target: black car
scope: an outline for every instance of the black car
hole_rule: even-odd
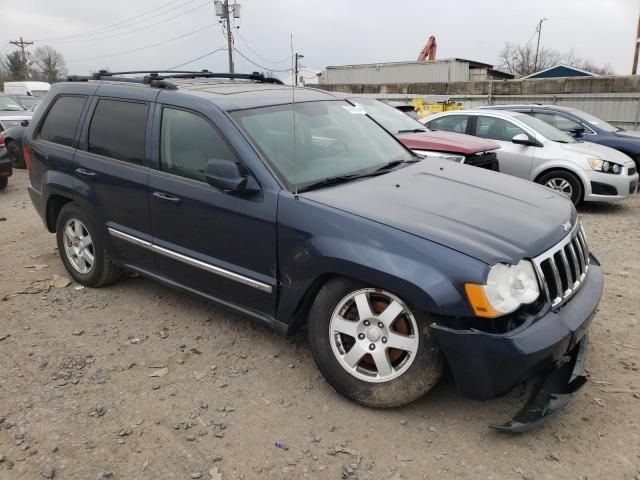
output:
[[[12,167],[12,163],[7,154],[5,146],[2,141],[0,136],[0,191],[6,188],[8,184],[8,179],[13,173]]]
[[[235,75],[200,72],[155,72],[140,78],[103,72],[53,86],[27,129],[24,148],[31,182],[29,194],[48,231],[55,232],[62,261],[74,280],[92,288],[115,282],[125,269],[240,311],[284,334],[305,326],[314,358],[323,375],[341,393],[371,408],[406,405],[429,391],[441,377],[446,362],[462,394],[475,399],[491,399],[536,376],[542,380],[531,401],[512,421],[498,428],[525,431],[559,410],[581,386],[588,328],[602,295],[604,273],[589,247],[575,208],[566,197],[520,179],[439,159],[421,160],[357,107],[325,91],[297,88],[289,87],[259,74]]]
[[[600,144],[620,151],[631,157],[636,162],[636,167],[640,172],[640,132],[630,131],[620,128],[581,110],[553,105],[499,105],[480,108],[504,109],[526,113],[540,119],[573,136],[578,140]]]

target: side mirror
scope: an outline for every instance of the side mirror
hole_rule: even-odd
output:
[[[515,135],[512,139],[512,143],[522,145],[528,146],[532,145],[532,141],[531,140],[526,134],[523,133]]]
[[[20,123],[21,126],[24,127],[28,127],[29,123],[29,121],[27,120],[22,120]]]
[[[251,174],[243,173],[242,168],[236,161],[217,159],[212,159],[208,161],[205,172],[206,181],[212,186],[228,193],[233,193],[241,195],[248,195],[253,194],[259,191],[259,186]]]
[[[578,137],[582,136],[585,132],[585,131],[584,127],[577,127],[572,129],[568,132],[572,135],[576,137]]]

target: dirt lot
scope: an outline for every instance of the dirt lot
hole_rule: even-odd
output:
[[[606,273],[606,293],[592,328],[588,367],[590,382],[577,400],[540,430],[521,436],[500,435],[486,427],[489,423],[506,420],[521,406],[517,393],[490,403],[459,398],[451,379],[443,381],[431,394],[409,407],[384,411],[362,408],[336,394],[318,374],[303,334],[285,340],[243,317],[142,278],[130,278],[104,289],[80,289],[59,279],[48,292],[18,294],[0,302],[0,480],[9,479],[109,479],[383,479],[640,479],[640,392],[640,330],[637,313],[640,302],[640,195],[622,204],[581,207],[592,250],[602,260]],[[17,291],[32,292],[45,289],[54,274],[66,275],[55,249],[55,237],[45,231],[26,194],[26,172],[17,170],[6,191],[0,193],[0,298]],[[281,441],[288,449],[275,447]]]

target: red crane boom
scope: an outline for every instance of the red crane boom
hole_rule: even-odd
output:
[[[431,60],[435,60],[436,56],[437,48],[437,44],[435,36],[431,35],[427,42],[422,50],[419,55],[418,60],[419,61]]]

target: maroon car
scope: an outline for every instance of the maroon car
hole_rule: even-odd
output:
[[[425,126],[391,106],[375,99],[365,98],[349,98],[350,102],[365,110],[367,114],[388,131],[392,133],[407,147],[416,153],[428,157],[437,157],[492,170],[499,171],[499,167],[496,150],[500,148],[496,142],[459,133],[440,131],[436,132],[428,130]]]

